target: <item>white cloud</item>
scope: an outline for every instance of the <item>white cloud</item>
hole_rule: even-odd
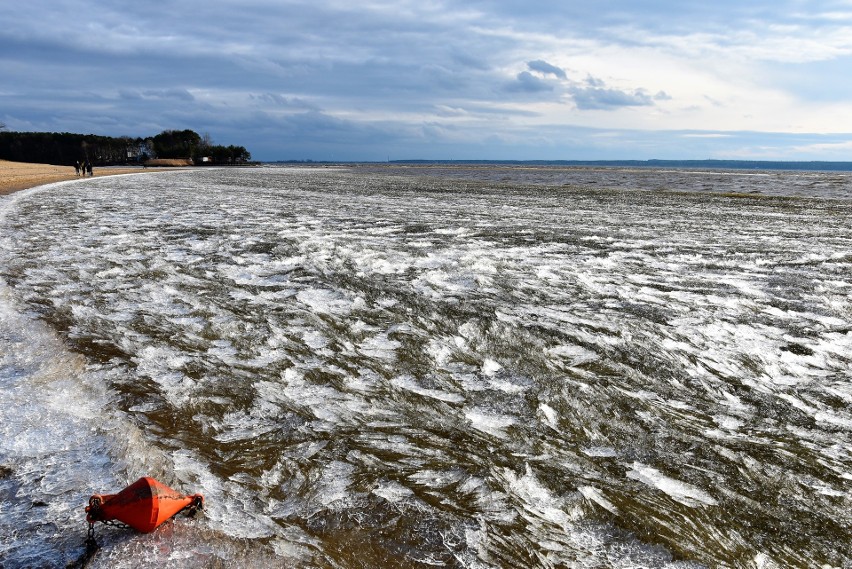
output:
[[[847,141],[826,143],[815,143],[798,146],[794,146],[790,149],[795,153],[801,155],[807,155],[811,156],[818,155],[831,156],[835,159],[849,160],[849,157],[852,156],[852,139]]]

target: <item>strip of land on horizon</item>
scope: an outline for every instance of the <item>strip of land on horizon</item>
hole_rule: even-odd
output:
[[[74,166],[60,166],[45,164],[39,164],[15,162],[0,160],[0,195],[6,195],[17,191],[51,183],[75,179],[81,177],[75,174]],[[92,174],[96,177],[110,175],[141,172],[146,171],[141,168],[123,167],[119,168],[113,167],[100,168],[95,167]]]

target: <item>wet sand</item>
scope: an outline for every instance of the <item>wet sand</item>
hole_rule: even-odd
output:
[[[44,164],[23,163],[0,160],[0,195],[5,195],[21,190],[45,184],[78,178],[72,166],[59,166]],[[93,173],[95,177],[149,171],[141,168],[121,167],[110,167],[108,168],[94,168]]]

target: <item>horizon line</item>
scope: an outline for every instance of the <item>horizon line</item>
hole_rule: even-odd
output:
[[[848,171],[852,171],[852,161],[816,160],[765,160],[731,159],[612,159],[586,160],[559,159],[555,160],[539,159],[429,159],[407,158],[409,159],[377,160],[325,160],[309,159],[261,160],[257,162],[275,164],[376,164],[513,164],[558,165],[636,166],[648,165],[657,166],[707,166],[726,167],[739,169],[761,167],[768,169],[818,170],[822,169]]]

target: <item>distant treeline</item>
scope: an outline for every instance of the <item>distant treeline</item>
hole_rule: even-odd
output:
[[[167,130],[155,136],[146,138],[114,137],[68,133],[12,132],[0,131],[0,159],[22,162],[72,165],[77,161],[89,161],[94,165],[127,165],[143,163],[153,158],[170,158],[191,159],[197,164],[242,164],[251,161],[251,155],[247,149],[241,146],[226,146],[213,144],[208,135],[202,136],[191,130]]]
[[[437,165],[511,165],[560,166],[662,168],[700,168],[723,169],[778,170],[827,171],[852,171],[852,162],[806,161],[759,161],[737,160],[653,160],[606,160],[588,161],[570,160],[538,161],[534,160],[526,161],[498,160],[494,161],[484,160],[395,160],[390,162],[396,164]]]

